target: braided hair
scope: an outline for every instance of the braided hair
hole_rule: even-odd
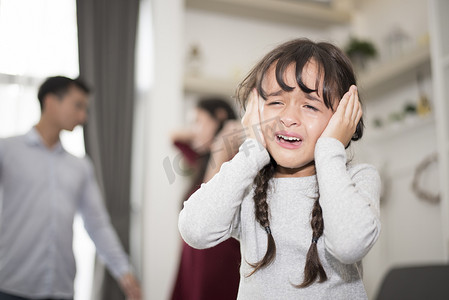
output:
[[[274,176],[276,169],[276,164],[272,157],[270,163],[268,164],[259,171],[254,180],[255,187],[253,199],[254,201],[256,218],[261,226],[263,227],[267,234],[267,251],[265,255],[262,260],[256,263],[249,263],[255,269],[247,276],[250,276],[260,269],[272,263],[275,257],[276,253],[276,247],[274,239],[271,232],[270,226],[269,213],[269,209],[267,201],[267,193],[269,186],[269,180]]]

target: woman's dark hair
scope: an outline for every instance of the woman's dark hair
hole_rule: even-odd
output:
[[[45,97],[49,94],[53,94],[57,96],[62,99],[64,95],[68,92],[69,88],[73,86],[80,89],[87,94],[91,91],[89,88],[82,80],[78,78],[76,79],[72,79],[67,77],[61,76],[48,77],[44,82],[43,82],[39,88],[38,94],[38,98],[40,105],[42,111],[44,107],[44,101]]]
[[[236,120],[236,114],[231,106],[229,102],[219,97],[206,97],[199,100],[196,107],[205,111],[209,113],[211,117],[219,122],[218,127],[215,133],[216,137],[222,129],[227,120]],[[200,186],[203,182],[210,156],[210,153],[207,153],[200,156],[198,160],[198,171],[194,177],[193,182],[193,186],[196,188]],[[225,115],[224,115],[219,112],[225,112]]]
[[[284,74],[287,68],[293,63],[296,68],[296,81],[300,89],[306,93],[315,92],[323,96],[325,106],[332,110],[336,101],[340,101],[343,96],[349,89],[351,85],[356,85],[355,75],[349,58],[338,48],[330,43],[324,42],[315,43],[307,39],[296,39],[280,45],[265,56],[250,72],[239,86],[236,92],[236,97],[244,109],[252,90],[256,88],[260,96],[266,100],[267,95],[262,86],[264,77],[271,66],[275,66],[275,74],[277,82],[284,91],[292,91],[295,87],[288,86],[284,79]],[[255,207],[255,216],[257,220],[267,233],[267,250],[263,258],[258,262],[250,265],[255,269],[247,276],[250,276],[260,269],[269,265],[275,259],[276,247],[270,228],[269,209],[267,201],[267,191],[269,187],[269,182],[276,172],[276,163],[272,158],[270,163],[260,170],[254,180],[255,189],[253,198]],[[324,225],[321,207],[317,197],[311,213],[312,241],[307,254],[303,282],[295,287],[301,288],[309,286],[317,280],[321,282],[327,280],[327,275],[320,261],[317,248],[317,243],[324,230]],[[314,61],[318,67],[318,74],[314,88],[307,86],[302,82],[302,71],[309,61]],[[363,119],[360,119],[352,140],[359,140],[363,134]],[[322,79],[322,89],[318,90]]]
[[[231,120],[236,120],[236,115],[234,111],[229,102],[221,98],[212,97],[210,98],[203,98],[198,101],[197,107],[206,111],[211,115],[213,119],[219,121],[219,125],[217,130],[215,134],[216,136],[220,132],[224,125],[226,121]],[[220,110],[226,113],[226,117],[220,117],[219,114]]]

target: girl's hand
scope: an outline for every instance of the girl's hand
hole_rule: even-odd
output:
[[[265,140],[261,129],[260,106],[262,102],[260,98],[256,89],[253,90],[250,95],[247,105],[246,111],[242,119],[242,124],[248,138],[252,138],[258,140],[265,148],[266,146]]]
[[[362,109],[361,104],[359,101],[357,87],[352,85],[347,93],[345,93],[338,106],[336,111],[331,118],[327,126],[323,132],[321,136],[324,137],[332,137],[338,140],[346,147],[349,143],[357,127],[357,125],[362,116]]]

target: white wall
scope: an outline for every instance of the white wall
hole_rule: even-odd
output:
[[[427,0],[409,0],[405,1],[401,0],[356,0],[355,14],[355,16],[352,28],[352,33],[359,36],[368,38],[375,42],[384,58],[388,58],[388,48],[385,43],[385,39],[392,29],[398,27],[402,29],[406,34],[410,36],[412,46],[418,43],[422,43],[428,33],[428,15]]]
[[[199,46],[203,54],[203,74],[220,78],[229,78],[233,79],[236,75],[245,75],[255,63],[278,44],[293,38],[304,37],[308,37],[314,39],[324,39],[327,33],[314,28],[295,27],[252,19],[246,19],[222,14],[191,9],[187,9],[186,14],[184,34],[185,34],[184,43],[185,55],[189,46],[195,44]]]
[[[169,139],[170,132],[181,125],[182,107],[182,76],[183,68],[181,54],[182,45],[183,9],[183,0],[151,0],[153,33],[151,37],[153,41],[153,59],[152,78],[151,91],[141,108],[144,112],[145,123],[144,136],[145,141],[144,156],[139,163],[144,164],[143,205],[143,284],[146,299],[168,299],[177,263],[180,243],[177,227],[177,218],[180,206],[179,200],[184,189],[182,182],[178,177],[174,182],[170,182],[165,169],[163,164],[165,159],[172,159],[175,155]]]
[[[419,95],[416,79],[372,95],[365,102],[365,117],[367,128],[365,137],[357,148],[364,160],[374,164],[383,172],[383,183],[386,193],[381,205],[382,232],[378,242],[364,260],[365,274],[364,279],[368,293],[371,297],[375,295],[383,277],[389,268],[400,265],[412,265],[442,262],[444,258],[442,246],[442,238],[440,205],[426,202],[418,198],[411,189],[415,168],[426,157],[436,151],[436,141],[435,124],[431,117],[424,120],[417,118],[391,124],[378,131],[373,128],[373,119],[377,117],[387,120],[389,114],[402,110],[406,102],[417,102]],[[380,52],[379,62],[384,63],[393,58],[385,43],[385,37],[393,28],[398,26],[403,29],[410,38],[408,45],[404,52],[414,47],[426,45],[428,41],[428,13],[427,1],[417,0],[410,1],[390,0],[379,0],[377,1],[361,1],[357,8],[353,30],[357,35],[369,38],[378,45]],[[433,164],[427,171],[421,186],[434,195],[438,190],[437,165]],[[424,90],[432,101],[431,77],[428,69],[424,68]],[[375,64],[370,65],[375,71]]]
[[[418,118],[410,119],[387,126],[377,133],[371,124],[374,116],[386,117],[389,113],[401,110],[405,102],[417,99],[418,93],[414,82],[400,86],[365,103],[367,127],[366,133],[357,150],[360,159],[376,165],[383,175],[382,181],[385,192],[381,205],[382,232],[379,240],[364,260],[365,272],[365,284],[369,295],[375,295],[381,280],[390,267],[407,264],[421,264],[442,261],[443,256],[440,206],[426,202],[418,198],[411,190],[412,182],[416,167],[424,158],[436,151],[436,139],[433,118],[422,119]],[[426,173],[420,186],[433,194],[438,190],[436,165],[432,165]]]

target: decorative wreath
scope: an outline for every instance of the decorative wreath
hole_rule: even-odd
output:
[[[427,157],[421,162],[420,162],[418,166],[416,167],[412,184],[412,189],[415,194],[421,199],[435,204],[439,202],[440,201],[440,197],[439,193],[435,194],[433,194],[430,192],[425,190],[419,186],[419,183],[421,176],[425,169],[427,169],[432,163],[436,163],[438,161],[438,157],[437,153],[433,153]]]

